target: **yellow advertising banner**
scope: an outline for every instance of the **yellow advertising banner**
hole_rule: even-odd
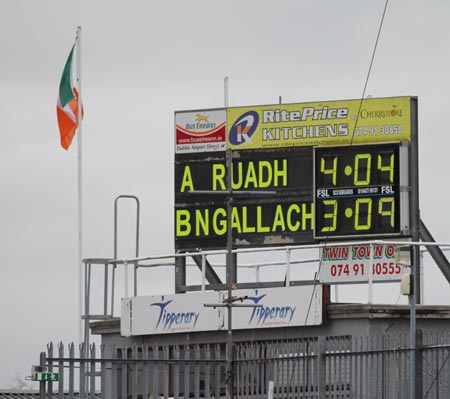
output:
[[[290,104],[281,104],[260,106],[227,108],[228,147],[235,150],[278,148],[302,146],[331,145],[344,145],[411,140],[411,97],[393,97],[389,98],[377,98]]]

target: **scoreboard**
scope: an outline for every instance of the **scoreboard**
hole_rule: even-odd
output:
[[[327,147],[316,147],[314,152],[315,222],[315,238],[322,239],[340,237],[360,237],[391,236],[400,235],[408,229],[407,215],[403,211],[408,208],[407,200],[402,204],[405,196],[401,194],[402,187],[406,187],[408,180],[408,154],[406,146],[402,146],[398,143]]]
[[[228,226],[227,201],[231,201],[231,225],[233,248],[250,247],[312,244],[326,240],[411,236],[410,216],[415,212],[411,204],[412,193],[416,193],[413,176],[417,175],[417,134],[417,99],[413,97],[388,98],[228,108],[197,111],[175,112],[175,194],[174,219],[175,249],[181,251],[219,249],[226,247]],[[227,150],[231,156],[231,170],[227,170]],[[231,173],[231,188],[227,187],[228,173]]]

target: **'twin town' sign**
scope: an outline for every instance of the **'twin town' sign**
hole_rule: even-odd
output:
[[[407,209],[408,196],[398,194],[409,191],[401,186],[409,181],[400,173],[408,168],[408,156],[399,143],[410,141],[416,125],[417,99],[410,97],[389,98],[259,106],[197,111],[175,112],[175,212],[174,216],[175,248],[182,251],[222,248],[226,247],[227,227],[227,187],[226,149],[231,149],[232,162],[231,183],[232,195],[231,222],[233,247],[311,244],[327,238],[372,236],[408,236],[408,215],[400,215],[401,209]],[[339,149],[319,152],[314,149],[327,147]],[[334,192],[347,192],[346,197],[341,199]],[[346,149],[351,147],[356,149],[347,158]],[[374,194],[370,199],[363,198],[366,192]],[[259,190],[258,194],[238,193]],[[395,191],[384,193],[387,187]],[[316,184],[321,191],[315,191]]]
[[[121,319],[121,335],[126,336],[164,334],[186,332],[226,330],[227,322],[227,313],[223,307],[218,308],[204,307],[204,304],[222,303],[227,294],[224,290],[217,292],[201,292],[156,296],[124,298],[122,302]],[[232,294],[243,297],[248,296],[247,304],[261,304],[262,307],[237,308],[233,310],[233,329],[268,328],[297,326],[318,325],[322,323],[322,285],[311,286],[274,288],[255,290],[234,290]]]
[[[404,271],[403,265],[396,260],[396,250],[394,245],[354,245],[350,246],[324,247],[322,250],[319,278],[321,283],[330,284],[345,282],[366,283],[371,279],[376,282],[383,281],[400,281]]]

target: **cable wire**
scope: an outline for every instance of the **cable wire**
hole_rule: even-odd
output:
[[[352,145],[354,136],[354,132],[356,128],[358,123],[363,101],[364,100],[367,87],[371,72],[376,53],[381,32],[384,21],[389,0],[386,0],[385,6],[383,12],[380,24],[378,31],[376,40],[372,54],[371,60],[365,82],[363,91],[362,93],[358,111],[352,136],[351,135],[351,140],[350,145]]]

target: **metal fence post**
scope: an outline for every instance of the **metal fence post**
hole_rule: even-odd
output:
[[[81,399],[85,399],[86,385],[86,366],[85,362],[86,356],[86,347],[85,343],[83,343],[79,345],[80,360],[79,361],[79,398]]]
[[[318,337],[317,345],[316,376],[317,390],[317,394],[319,399],[324,399],[326,394],[325,390],[326,386],[325,382],[326,374],[326,356],[325,358],[326,350],[326,337],[322,336]]]
[[[45,381],[41,380],[39,383],[39,387],[40,399],[45,399]],[[42,370],[44,370],[46,366],[46,354],[45,352],[41,352],[40,355],[40,366]]]
[[[61,399],[62,398],[64,394],[64,362],[60,360],[58,366],[59,379],[58,384],[58,395]],[[58,346],[58,355],[60,359],[64,359],[64,346],[62,342],[60,342]]]
[[[74,399],[74,395],[75,385],[74,381],[75,365],[74,361],[75,355],[75,347],[73,343],[71,343],[68,348],[69,350],[69,399]]]
[[[48,356],[48,360],[47,358],[48,365],[47,370],[49,373],[53,372],[53,342],[50,342],[47,346]],[[53,395],[53,385],[52,381],[48,381],[47,384],[47,398],[51,399]]]
[[[105,344],[101,344],[100,349],[101,358],[100,373],[100,378],[101,376],[100,383],[101,398],[106,398],[106,393],[107,373],[106,369],[107,371],[106,363],[104,359],[106,358],[105,353]],[[109,392],[111,392],[110,389]]]
[[[423,343],[423,334],[422,330],[416,330],[416,365],[415,372],[416,370],[415,381],[416,399],[423,399],[423,355],[422,351]],[[438,370],[435,371],[438,373]]]
[[[92,343],[90,347],[90,353],[89,374],[89,392],[86,392],[87,396],[92,399],[95,399],[95,394],[96,384],[95,386],[96,378],[96,347],[95,343]]]

